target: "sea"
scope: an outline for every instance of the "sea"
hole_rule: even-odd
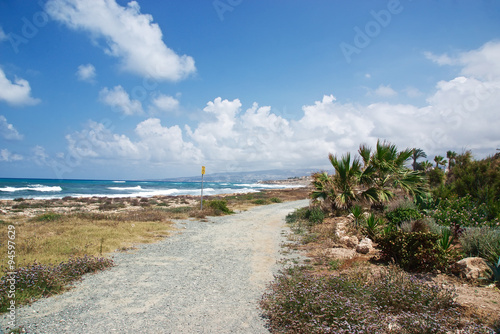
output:
[[[132,197],[149,197],[156,196],[201,195],[202,182],[143,181],[139,180],[134,181],[126,180],[78,180],[70,179],[66,180],[54,179],[20,179],[0,178],[0,200],[10,200],[19,198],[32,199],[58,199],[66,197],[107,197],[111,198]],[[233,194],[258,192],[264,189],[283,189],[297,186],[286,185],[255,183],[207,182],[203,182],[203,195]]]

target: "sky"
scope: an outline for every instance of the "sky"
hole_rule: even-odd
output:
[[[205,165],[207,174],[275,169],[311,168],[329,170],[328,154],[355,153],[361,144],[375,145],[378,140],[388,140],[400,149],[419,148],[425,151],[429,160],[450,150],[460,153],[470,149],[477,160],[495,153],[500,144],[500,2],[492,0],[477,1],[451,0],[362,0],[358,1],[322,0],[174,0],[164,1],[142,0],[0,0],[0,177],[79,179],[153,179],[198,175]]]

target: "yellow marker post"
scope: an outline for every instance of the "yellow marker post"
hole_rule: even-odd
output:
[[[201,201],[200,208],[202,211],[203,207],[203,177],[205,173],[205,166],[202,166],[201,175],[202,175],[201,182]]]

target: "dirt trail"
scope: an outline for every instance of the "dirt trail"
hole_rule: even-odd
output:
[[[283,235],[285,216],[296,208],[306,206],[309,201],[303,200],[258,207],[234,215],[210,218],[208,222],[184,221],[177,224],[181,231],[158,243],[141,246],[137,251],[115,255],[116,266],[102,273],[87,276],[71,290],[61,295],[41,300],[30,306],[18,308],[17,324],[24,327],[30,333],[220,333],[268,333],[258,307],[258,302],[267,284],[271,280],[278,267],[276,262],[280,257],[280,245],[285,239]],[[1,320],[2,328],[6,326],[7,320],[4,316]]]

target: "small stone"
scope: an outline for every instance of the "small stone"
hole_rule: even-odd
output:
[[[489,268],[484,259],[479,257],[469,257],[461,260],[455,263],[453,270],[458,276],[463,278],[470,279],[478,279],[482,277],[489,277]]]
[[[357,246],[356,249],[357,252],[363,254],[368,254],[369,252],[373,250],[373,246],[372,242],[369,238],[365,238],[361,240]]]
[[[340,243],[350,248],[354,248],[358,245],[359,241],[357,237],[355,236],[350,236],[352,237],[346,236],[342,236],[344,237],[340,238]]]

